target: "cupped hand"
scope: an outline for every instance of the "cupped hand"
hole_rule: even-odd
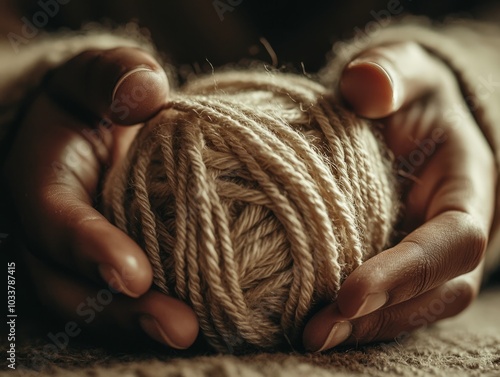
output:
[[[482,275],[482,264],[493,214],[496,173],[492,151],[467,107],[453,73],[440,61],[414,42],[381,46],[365,51],[345,68],[340,83],[341,94],[359,116],[380,120],[387,145],[394,155],[396,165],[405,187],[403,228],[409,233],[399,243],[370,259],[353,271],[343,283],[336,301],[316,313],[306,326],[303,337],[305,348],[312,351],[323,351],[339,345],[351,345],[405,338],[412,330],[460,313],[471,303],[478,293]]]
[[[168,94],[168,79],[155,59],[142,50],[130,48],[118,48],[104,51],[92,50],[84,52],[52,72],[36,97],[26,110],[4,167],[5,176],[28,248],[33,252],[25,255],[38,294],[43,302],[67,319],[76,319],[83,323],[113,327],[131,334],[141,334],[140,327],[152,338],[171,347],[181,349],[189,347],[194,341],[198,332],[198,323],[194,313],[187,305],[152,289],[152,269],[147,257],[138,245],[123,232],[108,222],[95,208],[98,202],[100,186],[105,169],[123,156],[142,122],[153,116],[163,106]]]

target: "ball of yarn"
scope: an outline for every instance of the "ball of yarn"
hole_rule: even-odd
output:
[[[196,312],[204,338],[218,351],[270,350],[283,346],[299,347],[305,319],[317,304],[333,301],[344,278],[364,261],[389,245],[398,210],[394,174],[387,151],[373,125],[355,116],[336,103],[327,89],[307,78],[288,74],[248,72],[228,72],[194,80],[173,96],[162,112],[146,124],[132,144],[127,159],[109,173],[104,189],[105,212],[110,220],[127,233],[145,250],[153,266],[155,286],[163,292],[186,301]]]

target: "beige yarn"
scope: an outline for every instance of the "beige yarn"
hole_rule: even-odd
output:
[[[387,154],[373,127],[336,104],[324,87],[306,78],[287,74],[247,72],[227,72],[195,80],[174,97],[160,114],[146,125],[134,142],[126,161],[110,172],[104,190],[105,213],[116,225],[131,235],[144,249],[153,264],[155,285],[163,292],[180,298],[190,304],[197,313],[205,339],[219,351],[241,352],[251,349],[275,349],[282,345],[300,346],[300,335],[306,318],[317,304],[334,300],[343,279],[355,268],[389,244],[398,208],[394,179]]]

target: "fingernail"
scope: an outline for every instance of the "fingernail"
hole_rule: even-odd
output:
[[[351,334],[352,330],[352,324],[347,321],[344,321],[335,323],[321,348],[315,352],[320,352],[334,347],[345,341]]]
[[[118,81],[115,86],[112,95],[112,103],[106,115],[114,122],[118,124],[129,125],[143,122],[155,115],[164,105],[168,97],[169,87],[167,76],[164,71],[155,71],[147,67],[137,67],[124,74]],[[120,109],[124,106],[128,107],[128,111],[124,113]]]
[[[403,103],[403,96],[400,77],[394,68],[391,62],[384,59],[383,64],[376,62],[369,58],[360,58],[354,60],[348,64],[347,68],[353,68],[357,67],[366,66],[373,68],[377,71],[383,74],[390,83],[392,90],[391,107],[390,111],[395,111],[401,107]]]
[[[140,295],[136,293],[131,291],[124,283],[122,278],[118,272],[110,265],[106,264],[102,264],[98,266],[99,272],[104,281],[106,281],[113,290],[123,293],[130,297],[135,298],[139,297]]]
[[[186,349],[186,347],[179,346],[175,344],[167,334],[161,327],[156,319],[150,315],[144,314],[139,318],[139,322],[141,327],[145,333],[153,339],[159,342],[167,345],[173,348],[178,349]]]
[[[132,75],[136,75],[139,73],[144,72],[148,74],[151,73],[155,74],[153,73],[155,72],[151,69],[146,67],[138,67],[136,68],[131,70],[123,75],[118,81],[115,86],[112,96],[112,101],[114,101],[117,97],[118,91],[119,93],[120,88],[125,87],[125,83]]]
[[[367,295],[363,303],[355,314],[350,318],[355,318],[363,316],[373,312],[380,308],[386,304],[389,298],[388,292],[378,292],[376,293],[372,293]]]

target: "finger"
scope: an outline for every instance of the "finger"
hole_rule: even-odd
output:
[[[112,333],[125,334],[128,341],[140,340],[146,334],[151,338],[170,347],[177,349],[185,349],[192,345],[198,335],[198,324],[196,316],[189,306],[178,300],[155,291],[151,291],[137,299],[130,299],[117,293],[112,286],[98,288],[90,284],[79,281],[45,264],[29,253],[25,253],[25,258],[35,283],[35,288],[38,296],[44,305],[66,320],[70,319],[78,323],[79,330],[72,329],[72,335],[76,335],[91,328],[98,329],[105,328],[106,334]],[[66,333],[65,340],[69,342],[69,337]]]
[[[346,319],[340,312],[335,303],[324,308],[313,317],[306,327],[304,333],[304,345],[308,350],[319,352],[329,349],[338,345],[355,345],[383,341],[399,341],[407,337],[415,329],[425,327],[435,322],[458,314],[470,305],[478,294],[481,277],[481,265],[472,272],[456,278],[419,296],[398,305],[392,306],[353,320]]]
[[[14,144],[5,168],[9,186],[27,240],[43,251],[53,261],[96,281],[101,281],[100,276],[109,284],[113,280],[114,287],[132,297],[137,297],[148,290],[152,282],[152,269],[147,257],[139,246],[124,233],[109,223],[99,212],[94,209],[92,200],[98,183],[101,165],[95,155],[92,143],[80,134],[79,130],[84,129],[83,125],[78,125],[70,115],[60,112],[48,98],[41,96],[33,105],[32,110],[27,114],[24,125],[19,130],[18,139]]]
[[[456,211],[450,211],[437,216],[426,223],[406,237],[402,242],[395,246],[370,259],[353,271],[344,282],[339,292],[337,302],[341,313],[347,318],[357,318],[368,314],[385,307],[397,304],[418,296],[455,277],[470,271],[476,267],[482,259],[486,244],[486,234],[483,228],[471,220],[470,215]]]
[[[103,118],[120,125],[131,125],[143,122],[155,115],[164,104],[168,94],[169,86],[165,72],[159,64],[151,55],[144,51],[136,48],[124,47],[108,50],[88,50],[73,58],[55,70],[48,78],[46,84],[46,89],[64,108],[69,109],[86,121],[96,122]]]
[[[434,58],[419,45],[412,42],[405,42],[396,44],[380,46],[363,52],[347,65],[342,74],[340,82],[340,92],[356,113],[364,117],[376,119],[385,117],[395,112],[407,104],[424,96],[443,83],[444,75],[450,75],[438,60]]]
[[[397,245],[375,256],[353,271],[343,284],[338,294],[338,304],[341,311],[346,317],[356,317],[365,315],[384,306],[396,304],[421,294],[475,268],[483,258],[493,213],[495,195],[496,175],[494,160],[485,139],[471,119],[464,119],[462,123],[447,131],[446,140],[434,153],[422,169],[418,178],[420,183],[415,183],[411,189],[406,204],[406,217],[422,225],[406,237]]]

